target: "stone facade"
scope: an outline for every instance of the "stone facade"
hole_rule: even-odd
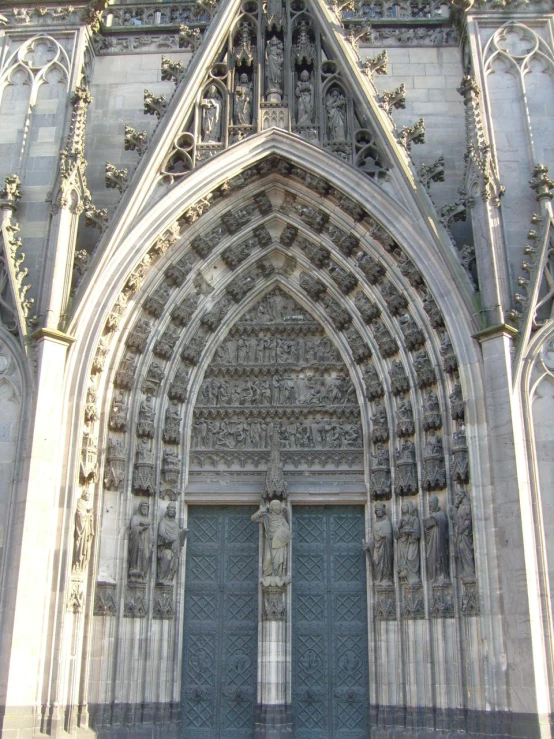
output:
[[[0,11],[0,211],[0,721],[2,736],[192,737],[191,726],[215,738],[241,723],[242,736],[289,736],[307,730],[327,704],[335,728],[356,735],[550,737],[554,682],[551,659],[554,552],[551,539],[554,351],[552,236],[552,2],[363,3],[202,1],[177,3],[4,6]],[[194,621],[213,584],[220,610],[236,598],[224,656],[227,684],[213,682],[227,712],[212,707],[210,690],[193,682],[211,663],[199,646],[207,637]],[[344,636],[342,647],[309,646],[319,630],[298,625],[318,618],[317,601],[328,593],[342,605],[320,617],[330,643]],[[308,606],[294,580],[309,590],[323,564],[331,568]],[[219,542],[222,565],[210,575],[205,554]],[[238,601],[257,593],[260,604],[249,610]],[[362,659],[348,637],[368,643]],[[343,630],[339,618],[358,621]]]

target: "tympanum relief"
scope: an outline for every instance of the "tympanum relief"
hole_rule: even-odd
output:
[[[289,296],[277,288],[239,320],[218,348],[198,394],[194,415],[191,458],[192,466],[216,466],[221,462],[235,466],[268,464],[273,434],[277,434],[284,465],[295,466],[318,459],[320,463],[353,467],[361,466],[362,434],[358,404],[354,387],[338,352],[317,322]]]

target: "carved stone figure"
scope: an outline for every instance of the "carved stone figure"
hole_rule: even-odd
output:
[[[282,93],[283,65],[283,44],[277,36],[273,36],[266,42],[265,59],[266,95],[273,93]]]
[[[396,433],[400,438],[408,436],[412,436],[415,432],[415,427],[414,423],[412,406],[410,400],[404,399],[399,404],[396,410]]]
[[[384,396],[384,391],[383,386],[376,369],[373,365],[367,365],[364,369],[363,373],[367,396],[370,401]]]
[[[162,365],[155,361],[152,361],[149,367],[142,385],[142,392],[148,395],[156,395],[160,385],[165,376]]]
[[[250,125],[252,120],[252,86],[246,73],[242,73],[236,85],[234,96],[235,101],[234,112],[234,121],[236,125]]]
[[[263,579],[269,578],[275,582],[268,580],[266,584],[270,585],[274,584],[279,585],[286,583],[288,576],[288,546],[291,539],[291,534],[288,511],[286,507],[280,500],[274,499],[265,507],[261,507],[251,518],[254,523],[263,524],[264,528],[264,551],[262,567]]]
[[[122,389],[130,390],[133,386],[135,378],[136,360],[135,356],[127,352],[122,359],[114,379],[114,385],[119,388]]]
[[[371,456],[377,461],[372,465],[371,476],[371,488],[373,497],[377,498],[388,499],[391,495],[391,482],[389,449],[384,444],[380,443],[376,445],[376,455]]]
[[[422,485],[427,490],[436,490],[446,487],[446,474],[444,458],[442,438],[436,434],[434,430],[430,430],[428,434],[423,456],[424,460],[422,479]]]
[[[346,108],[347,102],[345,96],[341,93],[339,89],[335,88],[326,96],[325,104],[327,115],[327,131],[329,140],[334,141],[338,140],[342,141],[346,140]]]
[[[417,468],[415,450],[415,445],[410,439],[404,438],[401,446],[396,452],[397,461],[396,490],[397,494],[402,495],[411,495],[417,493],[418,489]]]
[[[164,449],[162,463],[162,471],[164,482],[174,485],[178,483],[180,471],[180,459],[177,453],[170,449]]]
[[[180,527],[176,519],[176,503],[170,502],[167,506],[165,514],[160,521],[158,526],[157,547],[157,585],[171,585],[175,577],[178,567],[181,550],[183,546],[188,532]]]
[[[414,355],[413,364],[416,371],[418,387],[423,388],[433,385],[436,381],[436,375],[426,350],[420,350]]]
[[[466,578],[472,580],[475,578],[475,564],[473,534],[472,511],[471,503],[464,489],[460,488],[457,492],[455,506],[450,508],[450,515],[453,521],[455,530],[454,539],[455,552],[458,558],[460,565],[460,572],[462,579]]]
[[[307,70],[303,70],[300,74],[296,87],[295,93],[298,100],[298,106],[297,125],[308,125],[312,124],[313,116],[313,86],[310,81],[310,75]]]
[[[154,454],[150,449],[148,439],[142,438],[137,446],[136,453],[136,459],[134,467],[133,484],[133,489],[135,493],[150,495],[154,495],[156,491],[154,469]]]
[[[200,104],[202,111],[202,143],[208,143],[220,141],[221,135],[221,115],[223,103],[219,94],[216,86],[212,84],[208,88]]]
[[[453,390],[449,397],[451,405],[451,416],[453,420],[464,422],[465,416],[465,403],[463,396],[460,382],[456,382]]]
[[[125,469],[125,449],[122,439],[114,439],[110,438],[108,441],[108,449],[106,459],[106,464],[104,472],[104,485],[107,490],[120,490],[123,482]]]
[[[437,496],[433,495],[429,499],[429,516],[422,521],[425,534],[427,574],[427,578],[430,582],[441,584],[449,582],[449,532],[447,514],[440,508]]]
[[[397,395],[408,392],[410,386],[409,381],[401,361],[393,359],[389,373],[391,384],[391,391],[393,395]]]
[[[85,571],[91,555],[93,538],[95,533],[94,526],[94,513],[92,508],[89,504],[90,495],[86,487],[82,491],[81,496],[77,502],[74,521],[74,541],[72,565],[72,571],[81,573]]]
[[[385,407],[381,402],[377,402],[375,408],[375,413],[371,420],[372,420],[372,442],[384,442],[388,441],[389,435],[387,411]]]
[[[394,559],[393,544],[393,529],[392,524],[389,518],[385,504],[381,502],[376,502],[374,508],[375,518],[372,535],[369,540],[364,543],[364,549],[371,555],[374,583],[381,585],[393,585],[393,563]]]
[[[421,537],[421,528],[417,510],[411,501],[406,501],[402,503],[401,510],[402,514],[398,526],[394,532],[395,537],[397,540],[397,570],[399,574],[399,578],[406,581],[410,584],[416,584],[420,582],[420,560],[419,541]]]
[[[443,359],[443,367],[445,372],[450,373],[456,372],[458,368],[458,360],[453,348],[449,334],[445,330],[440,347],[440,352]]]
[[[137,436],[152,438],[154,435],[154,410],[151,396],[148,395],[141,401],[136,429]]]
[[[452,465],[451,472],[453,480],[459,483],[469,483],[469,457],[467,445],[465,428],[462,427],[459,431],[453,433],[452,458]]]
[[[178,401],[172,401],[171,405],[166,409],[165,416],[165,423],[163,433],[164,441],[178,444],[180,440],[180,429],[181,419]]]
[[[423,427],[425,431],[433,430],[439,430],[442,426],[442,420],[439,402],[437,394],[431,389],[424,399],[424,404]]]
[[[128,546],[128,578],[129,582],[145,582],[150,568],[151,558],[150,528],[151,524],[149,520],[149,503],[143,499],[139,504],[136,513],[131,517],[130,524]]]
[[[112,406],[109,419],[109,428],[118,431],[125,431],[127,426],[127,421],[128,405],[125,401],[122,393],[116,393],[112,401]]]

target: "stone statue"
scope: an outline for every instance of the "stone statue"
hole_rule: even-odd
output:
[[[248,79],[248,75],[244,73],[240,75],[238,83],[236,84],[234,97],[235,99],[234,121],[236,125],[251,125],[252,93],[252,86]]]
[[[404,501],[401,507],[402,513],[399,524],[394,533],[398,543],[397,548],[397,569],[400,579],[406,581],[411,585],[420,583],[420,560],[419,541],[421,537],[421,528],[417,510],[411,501]]]
[[[328,130],[328,136],[330,140],[346,140],[346,98],[336,87],[327,95],[325,104],[327,112]]]
[[[264,528],[264,549],[262,571],[264,584],[284,585],[288,580],[287,566],[288,554],[288,545],[291,539],[291,534],[288,511],[285,505],[279,500],[274,499],[265,507],[261,506],[259,511],[252,515],[251,519],[254,523],[263,524]]]
[[[394,559],[393,546],[393,531],[392,524],[388,516],[385,504],[377,502],[374,507],[376,521],[374,523],[372,535],[368,541],[364,543],[364,549],[371,555],[374,581],[377,585],[388,586],[393,586],[393,563]]]
[[[303,125],[312,124],[313,116],[313,86],[310,81],[310,76],[308,70],[303,70],[300,74],[296,87],[295,93],[298,100],[298,106],[297,125]]]
[[[84,488],[80,498],[77,502],[74,525],[74,544],[72,566],[73,572],[84,572],[89,561],[92,549],[92,543],[94,535],[94,514],[92,508],[89,504],[90,495],[88,489]]]
[[[218,93],[216,86],[212,84],[209,86],[204,98],[201,100],[202,116],[202,142],[207,143],[220,141],[221,132],[221,119],[222,101]]]
[[[149,503],[143,499],[138,506],[137,512],[131,517],[128,546],[128,578],[129,582],[145,582],[149,571],[151,559],[151,551],[149,531],[151,524],[148,519],[149,513]]]
[[[167,507],[164,517],[160,520],[158,528],[157,547],[157,559],[158,563],[157,574],[157,585],[172,585],[179,563],[180,553],[185,541],[188,531],[179,527],[176,517],[176,503],[170,502]]]
[[[449,571],[449,535],[448,522],[446,513],[440,509],[438,497],[434,495],[429,498],[429,516],[422,521],[425,534],[426,548],[427,580],[439,584],[450,582]]]
[[[455,551],[459,559],[462,579],[466,578],[471,580],[475,578],[475,565],[473,535],[472,512],[472,508],[471,503],[464,489],[460,488],[457,492],[455,506],[450,508],[450,514],[454,524],[455,530],[454,541]]]
[[[276,36],[272,36],[266,43],[265,59],[266,67],[265,71],[266,77],[266,87],[267,85],[266,95],[273,92],[282,93],[283,63],[284,56],[283,53],[283,44]]]

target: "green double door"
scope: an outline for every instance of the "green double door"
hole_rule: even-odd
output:
[[[369,736],[367,631],[365,562],[361,544],[364,537],[364,512],[361,506],[294,506],[293,511],[292,611],[292,703],[296,739],[356,739]],[[258,621],[258,575],[259,527],[251,523],[250,516],[257,509],[244,506],[191,506],[189,510],[187,555],[181,712],[181,736],[185,739],[244,739],[253,737],[253,722],[256,698]]]

